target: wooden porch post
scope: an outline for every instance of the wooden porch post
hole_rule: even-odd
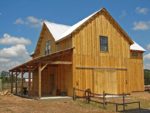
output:
[[[16,75],[16,80],[15,83],[16,81],[15,87],[16,89],[15,92],[16,95],[18,91],[17,90],[17,71],[15,75]]]
[[[46,68],[48,64],[46,64],[43,66],[40,64],[38,68],[39,81],[39,85],[38,83],[39,87],[39,91],[38,93],[39,95],[39,99],[42,95],[41,82],[42,71]]]
[[[28,76],[28,94],[30,97],[31,89],[31,71],[29,69]]]
[[[13,79],[14,81],[13,76],[13,72],[10,72],[11,80],[11,93],[13,93]]]
[[[24,73],[22,69],[21,71],[21,92],[23,95],[23,77]]]
[[[38,71],[39,79],[38,83],[39,87],[38,94],[40,99],[41,95],[41,71],[42,73],[41,69],[41,65],[40,63]]]

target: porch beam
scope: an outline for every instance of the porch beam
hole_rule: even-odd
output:
[[[42,71],[46,68],[48,64],[45,64],[45,65],[41,67],[41,71]]]
[[[69,61],[55,61],[50,63],[51,64],[59,64],[70,65],[73,63]]]

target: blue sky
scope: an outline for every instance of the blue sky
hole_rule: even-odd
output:
[[[29,58],[29,54],[34,50],[40,33],[41,27],[41,23],[43,20],[47,20],[51,22],[59,23],[68,25],[72,25],[94,12],[98,10],[103,7],[105,7],[115,19],[128,34],[131,38],[137,42],[147,50],[144,55],[145,67],[150,69],[150,0],[1,0],[0,3],[0,63],[4,65],[2,65],[0,71],[13,66],[13,65],[17,65],[23,62]],[[7,41],[8,38],[14,41]],[[21,55],[25,53],[22,57]]]

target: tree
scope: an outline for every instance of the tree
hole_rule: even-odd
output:
[[[0,74],[0,78],[1,78],[3,82],[7,82],[11,80],[10,79],[9,72],[6,71],[2,71]]]
[[[146,69],[144,71],[144,79],[145,85],[150,85],[150,70]]]

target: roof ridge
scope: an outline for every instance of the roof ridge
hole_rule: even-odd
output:
[[[60,27],[65,26],[69,28],[65,30],[67,31],[65,31],[61,34],[59,36],[61,37],[56,37],[53,35],[53,36],[56,42],[57,41],[62,40],[64,38],[69,35],[75,30],[88,20],[93,16],[100,11],[104,9],[105,11],[105,8],[103,8],[101,9],[97,11],[96,11],[90,15],[84,18],[71,26],[63,24],[59,24],[47,21],[44,21],[45,25],[46,25],[51,33],[53,34],[52,31],[53,28],[48,27],[50,25],[47,24],[53,24],[60,25]]]

